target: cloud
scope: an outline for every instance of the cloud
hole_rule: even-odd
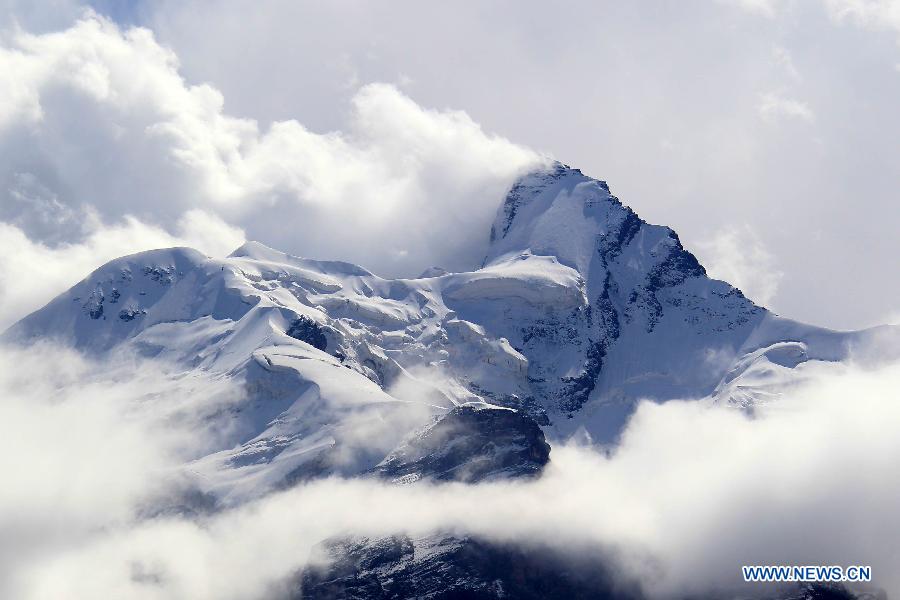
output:
[[[899,310],[888,313],[883,319],[883,323],[887,324],[896,325],[900,325],[900,310]]]
[[[12,75],[0,81],[0,181],[6,182],[0,217],[5,223],[5,255],[21,242],[30,253],[68,262],[54,268],[83,275],[106,258],[156,245],[185,241],[199,244],[202,251],[220,253],[224,244],[239,244],[244,234],[295,254],[357,262],[383,273],[413,275],[434,263],[458,269],[474,267],[484,255],[490,223],[504,191],[519,172],[538,163],[537,154],[485,132],[463,112],[426,110],[390,85],[366,84],[354,95],[346,131],[314,133],[295,120],[275,121],[264,129],[255,121],[228,115],[222,94],[209,84],[191,85],[180,76],[178,58],[145,28],[124,29],[91,12],[67,29],[38,35],[15,29],[0,47],[0,69]],[[62,292],[61,281],[40,276],[35,287]],[[18,316],[28,297],[23,289],[13,301]],[[32,307],[46,298],[43,292],[31,298]],[[29,261],[33,268],[46,270],[41,262]],[[80,260],[67,258],[73,250]]]
[[[815,119],[815,115],[807,103],[787,97],[777,92],[768,92],[760,95],[758,106],[758,111],[761,117],[768,122],[782,118],[798,119],[802,121],[811,122]]]
[[[750,228],[746,227],[727,229],[718,232],[710,239],[696,243],[696,248],[703,263],[712,277],[726,281],[738,288],[758,304],[767,305],[777,293],[779,283],[784,274],[778,267],[776,259],[763,242]]]
[[[779,7],[781,0],[718,0],[722,3],[734,5],[748,12],[768,18],[773,19],[777,16]]]
[[[80,547],[108,528],[126,527],[135,519],[142,504],[180,490],[185,480],[180,470],[185,461],[210,451],[228,430],[218,431],[210,427],[210,417],[241,399],[241,388],[220,380],[213,380],[198,373],[185,375],[164,364],[120,353],[115,359],[95,361],[49,342],[29,348],[0,347],[0,436],[4,441],[4,452],[0,453],[0,469],[4,480],[0,503],[0,596],[25,597],[16,589],[31,567],[63,550]]]
[[[772,55],[775,62],[791,79],[797,81],[803,78],[802,77],[797,67],[789,50],[782,46],[775,46],[772,51]]]
[[[654,598],[704,594],[713,589],[738,589],[741,564],[871,564],[876,584],[895,594],[900,588],[895,569],[900,522],[895,509],[900,493],[895,471],[900,455],[900,412],[893,395],[900,382],[900,363],[877,367],[807,363],[797,385],[751,415],[725,406],[693,401],[642,404],[631,419],[619,447],[607,455],[578,445],[554,448],[546,474],[535,482],[396,486],[365,480],[332,479],[309,483],[209,515],[136,517],[136,507],[147,505],[176,480],[171,476],[180,460],[223,442],[212,437],[215,427],[195,428],[203,415],[236,398],[219,382],[169,373],[147,362],[142,369],[125,369],[56,351],[51,368],[45,347],[32,352],[3,350],[0,392],[13,400],[1,406],[3,435],[19,450],[1,457],[8,492],[2,496],[0,571],[8,574],[4,595],[23,599],[121,597],[250,599],[268,596],[309,560],[313,546],[327,536],[350,533],[373,536],[404,532],[419,536],[438,529],[465,532],[503,542],[545,545],[562,552],[608,551],[622,576],[638,578]],[[176,426],[187,409],[193,430]]]
[[[837,22],[848,20],[859,26],[874,29],[886,29],[900,32],[900,1],[896,0],[825,0],[825,5],[828,15]]]
[[[892,29],[900,31],[900,2],[896,0],[823,0],[819,3],[829,17],[836,22],[850,21],[858,26],[873,29]],[[787,3],[783,0],[718,0],[722,2],[734,5],[748,12],[772,19],[776,18]]]

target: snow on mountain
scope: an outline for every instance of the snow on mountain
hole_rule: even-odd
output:
[[[803,346],[802,360],[841,360],[865,334],[835,332],[782,319],[755,304],[729,284],[709,278],[697,259],[682,246],[676,233],[670,228],[648,224],[610,193],[607,183],[584,176],[580,171],[558,163],[550,170],[529,174],[514,185],[500,209],[491,231],[492,246],[484,264],[489,269],[516,255],[550,256],[578,273],[587,303],[578,310],[555,306],[550,310],[507,318],[496,315],[480,320],[492,331],[509,338],[528,358],[532,391],[554,415],[555,431],[564,437],[583,427],[597,441],[613,440],[638,399],[700,398],[719,390],[721,400],[731,388],[721,385],[723,377],[741,363],[742,357],[787,340]]]
[[[233,433],[220,450],[189,465],[203,490],[228,503],[325,473],[371,474],[392,464],[454,406],[515,409],[540,424],[551,443],[585,433],[597,443],[612,443],[640,399],[709,398],[747,408],[777,392],[777,374],[789,378],[807,362],[842,360],[868,333],[842,333],[800,324],[771,314],[725,282],[713,280],[670,228],[647,224],[611,194],[607,185],[559,163],[524,177],[513,186],[499,210],[491,232],[491,246],[483,264],[472,272],[450,273],[433,267],[416,279],[383,279],[354,264],[297,258],[251,241],[224,259],[212,259],[186,248],[150,251],[114,260],[7,331],[6,339],[53,337],[96,355],[127,346],[183,366],[242,381],[247,393],[243,405],[224,416],[223,428]],[[413,462],[431,463],[419,445]]]
[[[509,409],[496,409],[492,406],[467,404],[454,408],[438,421],[412,437],[383,460],[375,470],[380,476],[396,483],[412,483],[424,477],[436,480],[453,480],[471,483],[498,478],[520,478],[538,474],[549,461],[550,448],[538,425],[525,414]]]

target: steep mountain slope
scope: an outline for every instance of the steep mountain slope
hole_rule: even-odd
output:
[[[599,443],[612,443],[639,399],[708,398],[746,407],[777,392],[767,374],[780,369],[790,377],[809,361],[840,361],[867,333],[840,333],[783,320],[751,302],[729,284],[711,279],[670,228],[647,224],[609,193],[608,186],[562,164],[518,180],[501,206],[491,232],[491,248],[481,268],[463,274],[431,269],[418,279],[383,279],[353,264],[297,258],[251,241],[224,259],[211,259],[185,248],[146,252],[112,261],[8,331],[7,340],[53,336],[93,354],[131,349],[245,383],[245,404],[221,417],[229,436],[218,453],[198,458],[189,468],[202,475],[202,489],[228,504],[299,480],[331,473],[354,475],[396,467],[397,453],[411,451],[410,441],[456,405],[515,409],[541,425],[552,443],[580,433]],[[399,476],[430,460],[419,447]]]
[[[495,313],[479,321],[510,340],[528,359],[533,392],[550,409],[557,408],[556,429],[564,435],[582,426],[597,440],[612,440],[637,399],[701,398],[714,392],[724,376],[745,354],[769,355],[764,348],[786,341],[794,343],[802,355],[793,365],[809,360],[841,360],[859,335],[839,333],[786,321],[759,307],[728,283],[711,279],[693,255],[683,248],[676,233],[667,227],[647,224],[611,194],[606,183],[584,176],[580,171],[558,164],[552,170],[523,177],[510,191],[491,230],[492,246],[484,265],[488,267],[525,254],[554,256],[561,264],[577,271],[586,303],[570,308],[555,304],[551,310],[507,317]],[[462,316],[470,314],[456,307]]]
[[[330,540],[318,548],[324,567],[308,569],[298,577],[292,598],[313,600],[343,598],[375,599],[424,598],[433,600],[513,598],[543,600],[607,599],[630,600],[643,598],[636,582],[623,584],[600,555],[583,554],[579,556],[562,555],[548,547],[525,548],[450,534],[440,534],[421,537],[401,535],[375,540],[350,538]]]

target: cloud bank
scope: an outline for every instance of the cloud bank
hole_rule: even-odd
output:
[[[145,504],[155,505],[186,487],[183,463],[220,445],[229,431],[210,426],[212,417],[243,399],[241,387],[196,373],[179,373],[167,365],[121,353],[117,358],[98,362],[48,341],[27,349],[0,347],[0,432],[5,450],[0,455],[3,483],[0,502],[0,597],[27,597],[30,593],[19,587],[32,576],[31,569],[67,550],[72,550],[131,523]]]
[[[1,39],[0,69],[11,75],[0,80],[0,180],[3,184],[0,212],[3,290],[0,300],[0,327],[41,304],[108,258],[152,247],[186,244],[212,254],[226,254],[249,236],[298,255],[354,261],[383,274],[413,276],[432,264],[452,269],[472,268],[484,255],[490,223],[504,192],[518,173],[539,163],[537,155],[504,139],[487,134],[462,111],[424,109],[394,87],[382,84],[365,85],[354,95],[345,130],[317,134],[294,120],[276,121],[264,128],[254,120],[229,116],[222,94],[211,85],[187,83],[180,74],[177,56],[159,44],[147,28],[124,29],[91,12],[67,29],[37,35],[14,28]],[[16,286],[28,270],[31,283]]]
[[[373,536],[402,532],[418,535],[437,530],[464,532],[503,542],[547,545],[562,552],[608,551],[621,575],[639,578],[648,594],[663,598],[738,586],[741,564],[870,564],[877,584],[892,594],[900,590],[894,567],[900,555],[900,521],[895,508],[900,499],[900,483],[894,474],[900,455],[900,411],[893,398],[900,381],[900,364],[894,362],[877,368],[815,363],[804,364],[802,383],[752,415],[728,407],[693,401],[642,404],[630,421],[619,447],[609,455],[578,446],[554,448],[546,475],[534,482],[397,486],[362,480],[332,479],[306,484],[230,509],[205,515],[141,517],[139,508],[151,505],[186,474],[177,467],[187,458],[217,445],[212,428],[194,428],[189,440],[177,422],[196,422],[216,408],[240,400],[232,388],[198,378],[186,378],[159,369],[113,369],[64,352],[55,354],[53,369],[46,363],[47,347],[34,350],[3,350],[0,393],[9,400],[0,407],[2,434],[18,451],[0,457],[5,478],[0,525],[4,541],[0,562],[5,596],[27,599],[117,597],[251,599],[275,594],[310,558],[313,545],[328,536],[350,533]]]

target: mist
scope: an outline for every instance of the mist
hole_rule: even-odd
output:
[[[6,596],[21,598],[261,598],[277,592],[311,559],[316,543],[335,535],[377,536],[452,531],[499,542],[547,547],[563,553],[602,551],[624,580],[638,580],[648,596],[664,598],[719,589],[740,589],[741,564],[871,564],[875,583],[892,594],[900,592],[900,581],[894,571],[898,558],[900,483],[895,472],[900,455],[900,411],[894,396],[900,381],[900,362],[871,366],[810,363],[801,367],[800,383],[775,401],[748,412],[702,400],[641,404],[629,422],[617,449],[604,451],[574,444],[553,447],[550,464],[537,481],[396,485],[365,479],[315,481],[213,513],[148,513],[145,508],[164,501],[171,490],[190,486],[190,471],[180,468],[189,458],[222,442],[215,428],[197,427],[199,417],[240,400],[239,392],[200,376],[178,376],[151,362],[126,372],[66,351],[53,356],[60,368],[49,369],[44,348],[3,350],[1,432],[14,452],[3,453],[2,570]]]
[[[228,433],[214,417],[243,399],[241,386],[200,374],[176,371],[169,365],[122,352],[115,358],[92,359],[49,340],[28,348],[0,346],[0,437],[5,445],[0,460],[3,483],[0,495],[0,597],[28,597],[17,587],[35,565],[54,558],[59,551],[76,549],[105,532],[129,526],[146,507],[163,504],[192,486],[184,471],[184,463],[217,447]]]

